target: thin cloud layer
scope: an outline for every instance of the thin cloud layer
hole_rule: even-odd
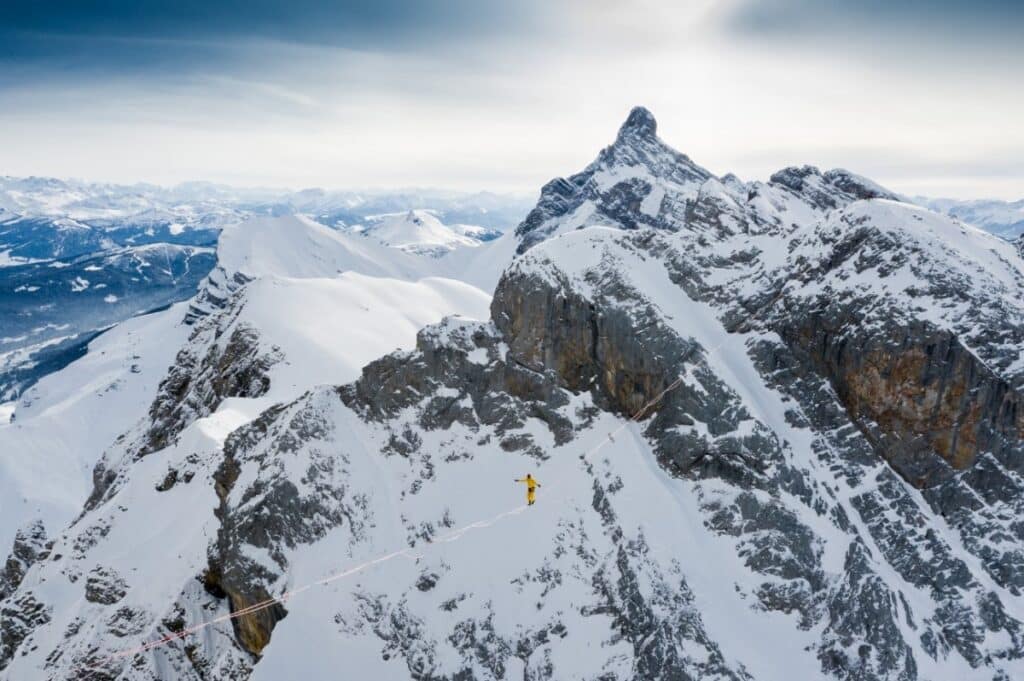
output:
[[[243,184],[368,187],[418,186],[533,191],[553,175],[574,172],[608,142],[630,106],[643,103],[658,115],[660,135],[715,172],[759,179],[792,162],[849,167],[908,193],[1018,198],[1024,191],[1024,132],[1016,122],[1024,97],[1016,86],[1024,48],[999,38],[1020,25],[1020,11],[1006,3],[982,2],[968,20],[967,4],[911,2],[896,11],[872,0],[856,11],[845,3],[796,0],[666,3],[654,2],[454,3],[280,3],[263,0],[257,3],[143,3],[72,3],[0,10],[0,173],[74,176],[100,180],[172,182],[199,178]],[[956,30],[963,38],[943,43],[942,32]]]

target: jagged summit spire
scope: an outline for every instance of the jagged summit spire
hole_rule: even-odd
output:
[[[636,106],[631,111],[626,120],[620,128],[618,134],[619,139],[628,136],[653,137],[656,135],[657,123],[652,113],[646,108],[642,106]]]

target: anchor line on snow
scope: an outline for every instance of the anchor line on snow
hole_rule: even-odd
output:
[[[227,613],[133,648],[120,651],[106,658],[102,663],[107,663],[130,657],[171,643],[197,633],[211,626],[236,619],[278,605],[283,605],[292,598],[317,586],[323,586],[353,575],[380,564],[401,556],[417,559],[423,555],[412,548],[406,548],[377,556],[344,570],[287,591],[277,597],[269,598],[238,610]],[[529,508],[524,504],[486,519],[476,521],[427,541],[425,549],[435,545],[457,541],[471,530],[488,528],[504,518],[519,514]],[[684,377],[680,376],[644,405],[631,417],[582,456],[583,459],[594,453],[610,441],[614,442],[613,437],[630,423],[639,422],[648,411],[682,383]],[[108,673],[105,668],[99,665],[88,667],[89,671]]]
[[[280,596],[261,601],[239,610],[224,614],[133,648],[120,651],[105,658],[101,664],[108,663],[136,655],[168,644],[196,633],[216,624],[233,620],[286,602],[295,596],[318,586],[323,586],[350,576],[398,557],[405,556],[416,560],[423,555],[412,548],[408,548],[380,555],[344,570],[285,592]],[[638,423],[670,392],[679,387],[685,378],[679,374],[670,384],[646,403],[634,414],[579,457],[585,460],[610,442],[615,443],[614,437],[632,423]],[[528,509],[528,505],[524,504],[486,519],[476,521],[428,541],[425,549],[435,545],[457,541],[470,530],[487,528],[504,518],[519,514]],[[770,309],[784,294],[787,287],[784,283],[778,293],[756,311],[743,317],[743,322],[755,319],[763,312]],[[694,342],[681,359],[684,364],[700,346]],[[727,339],[722,340],[705,353],[707,358],[724,346]],[[95,673],[110,673],[104,667],[97,665],[85,668]],[[794,280],[810,269],[809,265],[795,275]],[[553,502],[565,497],[556,497]]]
[[[410,547],[381,555],[358,564],[347,569],[287,591],[277,597],[269,598],[238,610],[230,612],[135,647],[117,652],[104,659],[102,664],[126,658],[158,648],[197,633],[211,626],[236,619],[278,605],[282,605],[292,598],[317,586],[324,586],[401,556],[417,559],[423,555]],[[491,517],[471,523],[428,541],[425,549],[435,545],[457,541],[468,532],[475,529],[484,529],[503,519],[524,512],[529,506],[524,504]],[[631,422],[639,422],[647,411],[663,399],[665,395],[682,383],[684,377],[680,376],[648,402],[629,419],[590,450],[584,454],[583,458],[596,452]],[[90,671],[108,673],[102,665],[86,667]]]

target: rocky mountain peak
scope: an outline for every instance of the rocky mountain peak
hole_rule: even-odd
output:
[[[782,187],[796,194],[813,206],[820,209],[831,209],[857,200],[876,199],[901,200],[898,195],[869,179],[846,170],[838,168],[824,172],[812,165],[786,167],[770,176],[769,183],[778,187]]]
[[[620,140],[629,137],[654,138],[656,136],[657,126],[656,120],[652,113],[646,108],[642,106],[636,106],[630,112],[626,120],[620,128],[617,137]]]
[[[364,678],[459,679],[693,679],[768,681],[788,676],[839,681],[1005,680],[1024,677],[1024,392],[1024,267],[1011,244],[914,205],[847,171],[791,167],[764,183],[710,174],[657,139],[651,113],[638,107],[613,142],[582,172],[550,182],[517,233],[522,241],[490,300],[447,282],[441,300],[381,276],[331,282],[338,271],[386,264],[379,252],[294,217],[224,232],[223,274],[244,273],[251,280],[215,288],[227,301],[199,322],[157,392],[148,417],[104,458],[118,474],[109,485],[101,467],[94,502],[52,541],[30,528],[16,544],[0,609],[0,679],[98,678],[252,681],[294,674],[325,679],[342,665]],[[404,209],[375,229],[391,244],[410,244]],[[546,484],[528,511],[514,482],[528,470]],[[427,326],[420,309],[451,309],[471,313]],[[401,350],[377,357],[399,328],[409,330]],[[368,315],[376,307],[395,311],[371,328]],[[144,445],[146,457],[117,456]]]
[[[524,252],[544,239],[588,225],[606,225],[630,230],[645,226],[672,230],[678,221],[666,222],[662,213],[684,209],[685,202],[696,197],[702,184],[715,176],[656,137],[657,124],[653,114],[639,105],[633,109],[620,129],[614,143],[604,148],[593,162],[580,172],[566,178],[556,178],[543,186],[539,202],[515,231],[521,237],[519,252]]]

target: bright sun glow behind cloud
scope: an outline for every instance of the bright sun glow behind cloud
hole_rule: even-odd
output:
[[[349,26],[343,36],[297,23],[277,38],[270,20],[219,32],[172,24],[160,32],[119,24],[99,30],[83,19],[56,27],[12,17],[14,43],[0,57],[0,174],[69,176],[125,182],[207,179],[248,185],[358,187],[418,186],[533,191],[553,176],[578,171],[610,139],[632,105],[643,104],[655,112],[661,137],[716,173],[734,172],[746,179],[761,179],[787,164],[847,167],[908,194],[1019,197],[1024,194],[1024,130],[1018,121],[1024,102],[1022,48],[1005,37],[1020,14],[993,2],[991,27],[979,21],[947,32],[961,8],[950,2],[936,3],[943,15],[848,14],[836,4],[830,14],[812,14],[801,0],[776,1],[767,17],[807,16],[808,27],[791,19],[780,28],[745,2],[631,3],[582,1],[532,6],[510,16],[415,16],[389,31],[390,16],[361,16],[358,27],[347,24],[344,8],[322,20]]]

